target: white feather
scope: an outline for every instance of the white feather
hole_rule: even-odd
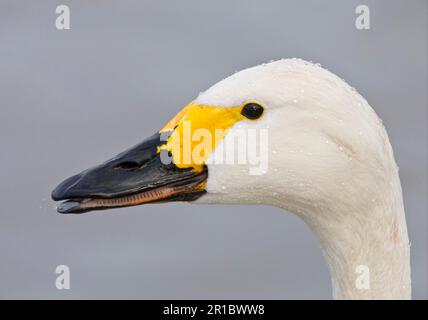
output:
[[[229,142],[238,128],[269,129],[268,172],[262,175],[248,175],[249,165],[208,164],[207,194],[200,198],[196,203],[261,203],[273,205],[286,209],[300,216],[310,227],[320,240],[333,282],[333,294],[335,298],[376,299],[409,299],[411,294],[409,244],[398,171],[384,126],[367,102],[358,92],[337,76],[317,65],[298,59],[288,59],[261,65],[241,71],[221,81],[197,97],[196,103],[229,107],[239,105],[246,101],[257,100],[267,109],[259,121],[242,121],[234,125],[216,150]],[[359,289],[356,284],[359,276],[356,272],[359,265],[368,266],[370,273],[370,289]],[[215,150],[210,158],[217,156]]]

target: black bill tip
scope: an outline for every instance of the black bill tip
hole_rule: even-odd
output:
[[[97,210],[139,205],[145,203],[172,201],[193,201],[205,193],[205,182],[207,178],[207,170],[205,166],[202,171],[196,171],[193,167],[179,168],[173,162],[164,163],[157,148],[164,143],[160,138],[160,134],[156,134],[137,145],[101,164],[86,170],[65,180],[54,189],[51,195],[52,199],[56,201],[66,200],[57,206],[57,211],[62,214],[80,213]]]
[[[62,214],[76,213],[80,210],[79,209],[81,203],[77,201],[73,200],[68,200],[59,204],[56,209],[58,210],[56,211]]]

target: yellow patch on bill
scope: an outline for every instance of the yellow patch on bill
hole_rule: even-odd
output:
[[[241,113],[241,107],[220,107],[190,103],[184,108],[169,122],[165,126],[160,132],[172,132],[165,145],[160,146],[158,151],[167,150],[172,154],[172,158],[175,165],[180,168],[185,168],[192,167],[197,171],[201,171],[206,160],[226,134],[228,129],[237,122],[245,118]]]

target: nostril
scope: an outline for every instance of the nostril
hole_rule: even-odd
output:
[[[116,169],[134,169],[140,167],[140,164],[134,161],[125,161],[120,163],[115,166]]]

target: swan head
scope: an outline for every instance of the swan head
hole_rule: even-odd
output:
[[[397,169],[387,135],[382,123],[365,99],[343,80],[320,66],[298,59],[277,61],[243,70],[219,82],[201,94],[183,109],[156,134],[105,162],[73,176],[60,183],[52,193],[53,200],[65,200],[56,209],[61,213],[76,213],[157,202],[184,201],[197,203],[260,204],[274,205],[298,214],[309,226],[319,238],[332,278],[333,296],[337,298],[409,298],[411,293],[408,237]],[[362,291],[356,285],[355,275],[359,268],[369,266],[373,286],[367,291]]]
[[[53,200],[67,200],[58,207],[58,211],[65,213],[74,213],[161,201],[191,201],[203,203],[267,204],[278,206],[303,215],[329,209],[333,206],[367,206],[376,188],[387,180],[388,171],[395,170],[390,164],[392,153],[385,131],[379,119],[363,97],[340,78],[318,65],[298,59],[286,59],[272,62],[240,71],[221,81],[202,93],[151,138],[98,166],[91,168],[64,181],[52,192]]]

